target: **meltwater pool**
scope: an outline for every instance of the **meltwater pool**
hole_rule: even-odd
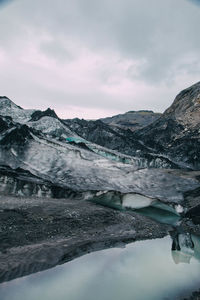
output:
[[[172,243],[170,236],[160,239],[141,241],[129,244],[125,247],[113,248],[95,252],[85,255],[63,265],[41,272],[0,284],[0,300],[142,300],[181,299],[182,296],[190,295],[191,292],[200,287],[200,245],[199,238],[192,236],[192,240],[194,245],[193,249],[183,247],[180,251],[171,251]]]

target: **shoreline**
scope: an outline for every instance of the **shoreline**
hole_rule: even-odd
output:
[[[46,269],[73,259],[84,254],[94,251],[125,244],[138,240],[158,238],[166,236],[171,228],[171,226],[159,223],[133,212],[122,212],[98,205],[89,201],[61,199],[33,198],[21,198],[17,197],[1,196],[0,200],[0,238],[1,242],[0,247],[0,282],[6,281]]]

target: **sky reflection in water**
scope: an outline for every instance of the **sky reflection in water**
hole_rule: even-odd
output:
[[[191,291],[200,285],[200,265],[196,257],[191,255],[189,260],[174,260],[171,251],[171,241],[170,236],[160,239],[136,242],[126,246],[125,248],[116,248],[95,252],[81,257],[63,265],[52,269],[8,282],[0,285],[0,300],[72,300],[139,300],[175,299],[175,296],[185,292],[187,290]]]

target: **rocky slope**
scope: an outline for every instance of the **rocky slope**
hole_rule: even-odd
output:
[[[171,158],[184,168],[185,167],[196,169],[200,169],[200,81],[192,86],[184,90],[178,94],[173,103],[158,120],[146,127],[136,132],[135,137],[155,152],[164,154]]]
[[[185,131],[193,130],[195,129],[199,129],[200,125],[200,82],[199,82],[180,92],[175,99],[172,105],[165,111],[164,116],[165,117],[171,118],[175,119],[178,123],[183,125],[185,127]]]

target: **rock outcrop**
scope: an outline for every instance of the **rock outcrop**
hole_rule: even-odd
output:
[[[184,90],[178,94],[173,103],[158,120],[146,127],[136,132],[135,137],[136,138],[153,151],[167,156],[175,161],[183,168],[200,169],[200,81],[192,86]]]

